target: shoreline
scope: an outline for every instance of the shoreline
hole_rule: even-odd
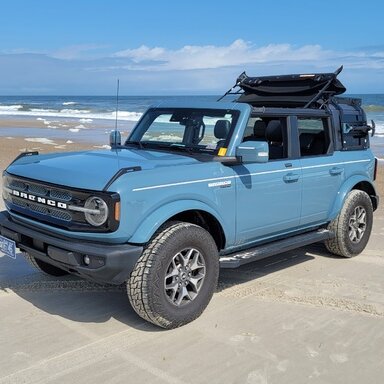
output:
[[[36,117],[38,118],[27,117],[0,116],[0,138],[45,138],[48,140],[61,141],[65,141],[69,140],[75,142],[92,145],[105,145],[109,143],[109,133],[115,129],[115,120],[104,120],[77,118],[54,118]],[[117,127],[124,139],[126,138],[136,122],[130,121],[118,121]]]

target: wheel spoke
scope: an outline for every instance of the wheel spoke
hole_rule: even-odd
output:
[[[354,242],[356,241],[356,229],[355,231],[354,227],[350,227],[349,232],[349,236],[351,241]]]
[[[192,249],[190,249],[186,254],[184,257],[185,262],[184,266],[187,266],[191,259],[192,255],[194,255],[195,251],[198,255],[198,252],[196,250]]]
[[[171,300],[174,300],[178,291],[178,283],[176,282],[171,284],[170,284],[166,286],[166,291],[170,291],[170,295],[169,296]]]
[[[359,213],[358,218],[357,220],[359,224],[365,224],[366,222],[366,212],[363,210]]]
[[[357,228],[357,239],[360,240],[361,240],[362,236],[363,237],[365,230],[366,229],[361,228]]]
[[[204,278],[204,275],[200,275],[189,278],[189,282],[190,284],[193,289],[193,291],[197,293],[198,291],[199,282]]]
[[[205,268],[203,264],[201,263],[199,259],[200,259],[200,253],[198,252],[197,251],[193,258],[191,264],[190,262],[190,267],[191,271],[194,271],[201,268]]]
[[[171,268],[171,269],[165,277],[165,280],[169,280],[167,279],[174,277],[178,275],[178,272],[177,267],[174,260],[173,259],[169,269],[168,270]]]
[[[178,296],[175,303],[176,303],[179,307],[185,297],[190,300],[191,300],[191,298],[187,289],[185,286],[182,286],[178,292]]]

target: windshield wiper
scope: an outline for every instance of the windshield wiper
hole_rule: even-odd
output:
[[[127,141],[126,143],[125,141],[125,146],[130,145],[134,145],[140,148],[140,149],[144,149],[144,146],[142,142],[140,141]]]

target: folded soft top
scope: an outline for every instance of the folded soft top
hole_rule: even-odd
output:
[[[333,73],[298,74],[250,77],[244,72],[237,78],[236,85],[228,93],[240,94],[239,98],[235,101],[248,103],[255,106],[307,107],[319,100],[328,100],[330,97],[344,93],[346,89],[342,83],[337,79],[337,75],[341,72],[342,66]],[[235,87],[241,88],[236,92],[232,92]]]

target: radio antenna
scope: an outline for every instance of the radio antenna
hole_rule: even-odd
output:
[[[117,79],[117,85],[116,102],[116,110],[115,127],[115,131],[117,131],[118,117],[119,101],[119,79]]]

